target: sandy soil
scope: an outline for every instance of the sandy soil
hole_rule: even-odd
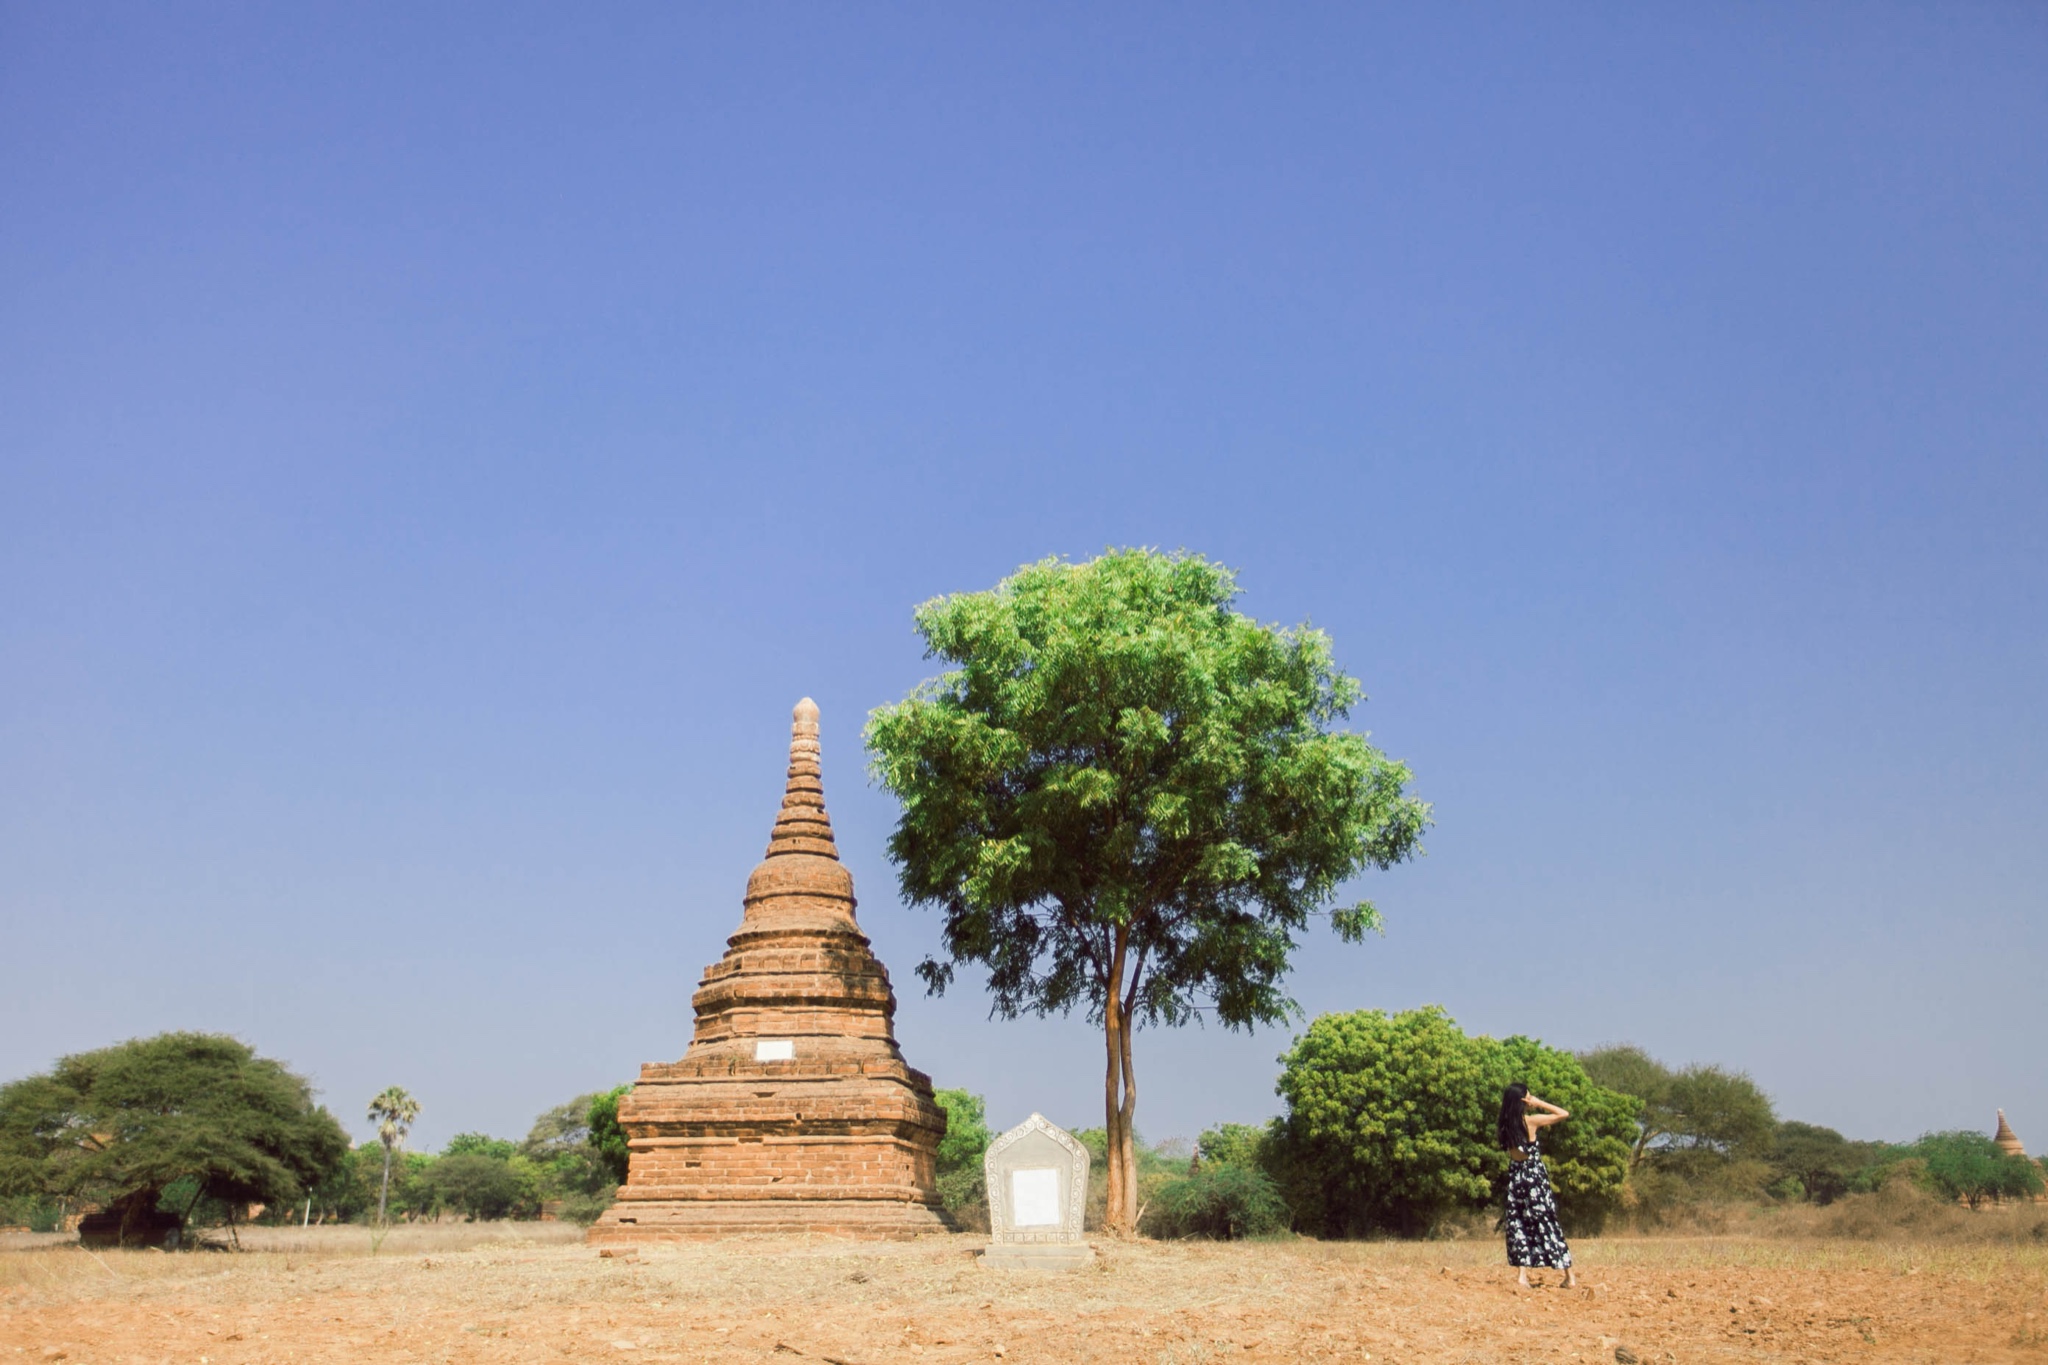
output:
[[[1061,1274],[983,1270],[971,1235],[894,1245],[761,1241],[655,1248],[608,1258],[573,1241],[574,1228],[400,1230],[374,1259],[359,1228],[252,1234],[243,1254],[88,1253],[73,1246],[0,1248],[0,1362],[493,1362],[800,1362],[1109,1361],[1172,1365],[1227,1361],[1713,1361],[2048,1361],[2048,1251],[1697,1239],[1587,1241],[1576,1248],[1587,1289],[1517,1292],[1491,1244],[1104,1244],[1094,1269]]]

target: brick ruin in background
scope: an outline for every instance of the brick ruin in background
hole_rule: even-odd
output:
[[[2007,1155],[2024,1157],[2026,1153],[2023,1145],[2011,1128],[2001,1107],[1997,1112],[1997,1124],[1993,1139],[1996,1145]]]
[[[694,995],[695,1034],[681,1062],[646,1065],[618,1111],[630,1145],[629,1178],[588,1236],[595,1245],[789,1231],[893,1239],[947,1230],[935,1184],[936,1152],[947,1122],[926,1075],[906,1065],[893,1037],[894,998],[888,976],[856,922],[852,877],[840,862],[823,800],[816,706],[808,697],[795,707],[786,793],[765,857],[749,878],[742,922]]]

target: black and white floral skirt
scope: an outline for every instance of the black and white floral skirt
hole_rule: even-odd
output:
[[[1560,1227],[1554,1193],[1537,1143],[1530,1144],[1523,1160],[1511,1161],[1508,1177],[1504,1223],[1508,1264],[1519,1267],[1569,1268],[1572,1264],[1569,1249]]]

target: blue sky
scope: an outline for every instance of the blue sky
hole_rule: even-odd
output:
[[[911,975],[937,926],[900,905],[883,849],[894,808],[863,779],[859,723],[928,675],[909,612],[933,594],[986,587],[1022,562],[1134,544],[1195,549],[1239,569],[1248,613],[1324,627],[1371,697],[1353,722],[1411,765],[1439,817],[1424,860],[1367,880],[1390,930],[1362,948],[1311,939],[1292,984],[1305,1011],[1443,1003],[1467,1028],[1747,1068],[1790,1115],[1888,1139],[2009,1116],[2034,1149],[2048,1148],[2043,686],[2048,684],[2048,22],[2034,5],[1611,7],[993,7],[13,6],[0,28],[0,1078],[115,1039],[176,1027],[233,1031],[312,1075],[345,1120],[394,1082],[422,1098],[425,1145],[466,1129],[518,1136],[539,1109],[682,1054],[697,976],[721,951],[778,803],[790,704],[821,703],[828,798],[915,1066],[988,1095],[992,1118],[1100,1122],[1100,1046],[1081,1021],[992,1023],[972,978],[932,1002]],[[1266,1115],[1287,1031],[1142,1036],[1139,1127],[1155,1137]]]

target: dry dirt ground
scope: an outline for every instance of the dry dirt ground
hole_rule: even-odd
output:
[[[327,1362],[821,1362],[1117,1362],[1122,1365],[1303,1361],[1557,1362],[1884,1361],[2048,1363],[2048,1250],[1825,1243],[1786,1244],[1728,1238],[1587,1240],[1575,1248],[1586,1289],[1517,1292],[1496,1248],[1486,1243],[1103,1244],[1094,1269],[1064,1273],[983,1270],[974,1254],[982,1239],[966,1235],[879,1246],[821,1241],[748,1241],[652,1248],[607,1259],[580,1244],[572,1227],[401,1228],[373,1258],[361,1228],[249,1233],[242,1254],[87,1252],[72,1246],[0,1245],[0,1364]]]

